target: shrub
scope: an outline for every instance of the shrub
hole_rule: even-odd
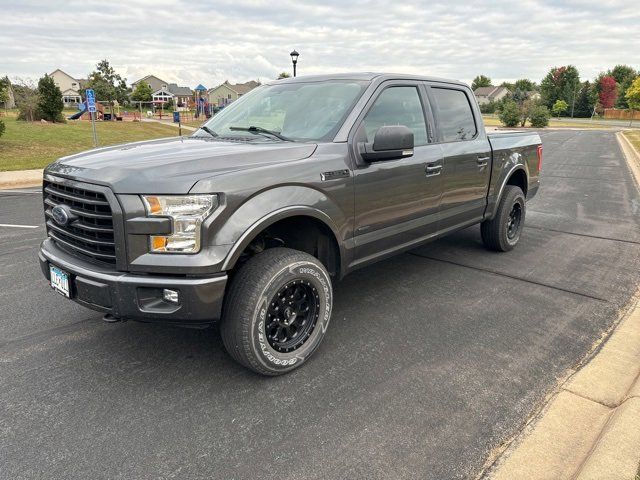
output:
[[[541,128],[546,127],[549,122],[550,114],[546,106],[542,105],[538,105],[531,110],[530,116],[530,120],[532,127]]]
[[[496,108],[497,108],[496,102],[492,101],[491,101],[487,103],[480,104],[480,109],[481,113],[486,114],[492,114],[496,112]]]
[[[46,75],[39,80],[38,85],[39,98],[38,103],[38,112],[42,119],[53,122],[64,122],[62,111],[64,107],[62,99],[62,94],[59,87],[55,85],[53,78]]]
[[[3,121],[1,119],[0,122],[0,137],[2,136],[5,130],[5,125]]]
[[[514,101],[509,101],[504,103],[500,112],[499,117],[500,121],[507,127],[517,127],[520,119],[520,114],[518,106]]]

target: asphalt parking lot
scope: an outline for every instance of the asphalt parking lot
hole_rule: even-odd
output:
[[[37,248],[44,235],[40,193],[27,190],[0,193],[0,224],[34,225],[39,228],[0,227],[0,478],[180,478],[261,479],[394,478],[448,479],[474,477],[491,450],[520,429],[527,416],[554,385],[558,377],[584,357],[635,291],[640,277],[640,198],[612,131],[547,131],[542,134],[545,152],[542,190],[528,206],[526,229],[518,249],[502,255],[484,250],[477,226],[357,272],[337,285],[333,320],[323,344],[309,364],[282,378],[261,378],[238,366],[224,353],[217,331],[152,326],[133,322],[105,324],[99,314],[85,309],[50,291],[37,265]]]

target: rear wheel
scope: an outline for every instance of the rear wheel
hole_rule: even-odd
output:
[[[525,198],[523,191],[520,187],[512,185],[507,185],[500,202],[494,218],[481,223],[481,234],[483,242],[488,249],[505,252],[513,249],[517,244],[520,238],[524,225],[526,209]]]
[[[296,368],[306,361],[321,343],[330,319],[333,297],[330,277],[323,265],[314,257],[303,252],[285,248],[271,248],[249,259],[239,270],[233,279],[226,297],[220,329],[225,348],[234,359],[251,370],[264,375],[280,375]]]

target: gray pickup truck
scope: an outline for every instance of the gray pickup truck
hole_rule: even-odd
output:
[[[45,169],[43,189],[47,236],[38,253],[43,273],[57,292],[104,315],[110,321],[131,319],[199,327],[219,322],[223,343],[231,356],[245,366],[264,375],[280,375],[303,364],[319,346],[331,319],[334,282],[358,268],[474,224],[480,224],[482,239],[490,250],[509,251],[519,242],[525,218],[526,202],[537,193],[542,157],[541,140],[535,132],[486,134],[473,92],[461,82],[418,76],[367,73],[304,77],[275,81],[262,85],[228,106],[189,137],[176,137],[97,149],[59,159]]]

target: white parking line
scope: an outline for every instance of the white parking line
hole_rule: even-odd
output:
[[[20,228],[33,229],[41,227],[38,225],[34,226],[30,225],[26,225],[6,224],[0,224],[0,227],[15,228]]]

